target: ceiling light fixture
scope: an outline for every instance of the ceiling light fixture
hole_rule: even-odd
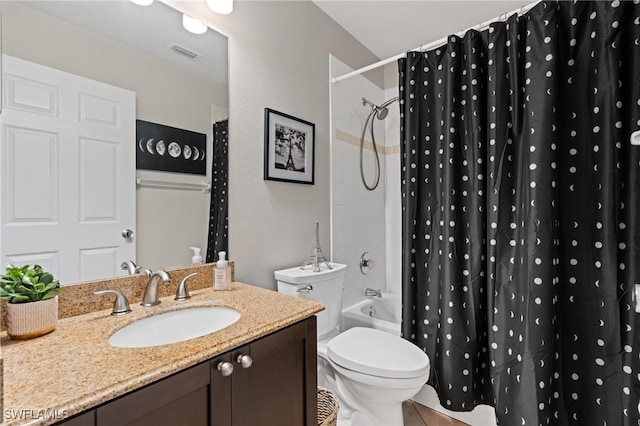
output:
[[[138,5],[143,6],[148,6],[152,4],[154,0],[129,0],[132,2]]]
[[[207,26],[198,20],[190,17],[183,13],[183,27],[188,31],[195,34],[204,34],[207,30]]]
[[[221,14],[230,14],[233,9],[233,0],[207,0],[207,4],[210,9],[216,13]]]

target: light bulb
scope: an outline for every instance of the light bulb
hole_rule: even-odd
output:
[[[216,13],[223,14],[230,14],[233,9],[233,0],[207,0],[207,4],[210,9]]]
[[[148,6],[152,4],[154,0],[129,0],[132,2],[138,5],[143,6]]]
[[[190,17],[183,13],[183,27],[188,31],[195,34],[204,34],[207,30],[207,26],[198,20]]]

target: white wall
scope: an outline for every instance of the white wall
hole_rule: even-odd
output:
[[[211,13],[203,2],[189,2],[169,1],[173,6],[205,22],[230,37],[230,173],[229,192],[230,258],[236,261],[236,276],[239,281],[275,289],[274,270],[301,264],[309,254],[314,244],[315,220],[320,222],[320,242],[326,255],[329,249],[330,204],[329,99],[329,54],[333,54],[356,68],[377,61],[376,57],[310,1],[235,1],[233,14],[224,16]],[[316,148],[315,157],[315,186],[263,180],[263,119],[265,106],[315,123]]]
[[[228,103],[228,90],[226,86],[195,76],[181,67],[79,27],[72,25],[34,9],[15,2],[2,2],[2,48],[4,53],[136,92],[136,116],[140,119],[207,134],[208,152],[211,152],[213,111],[222,116],[227,115]],[[138,264],[146,268],[156,269],[189,264],[191,257],[189,246],[198,246],[206,250],[209,213],[209,195],[190,191],[153,189],[146,188],[137,190],[137,224],[136,235]],[[199,182],[206,178],[140,170],[141,175],[163,180]]]
[[[380,180],[376,189],[372,191],[366,189],[360,176],[360,141],[364,127],[371,110],[370,106],[362,105],[363,96],[378,105],[385,101],[384,91],[365,77],[360,75],[331,85],[332,137],[331,153],[332,231],[332,260],[348,265],[345,280],[343,306],[348,307],[363,299],[364,288],[386,289],[385,216],[385,198],[386,174],[385,123],[375,118],[374,123],[375,138],[380,162]],[[363,154],[363,164],[364,174],[369,186],[373,186],[375,182],[375,154],[373,150],[371,134],[367,130]],[[335,77],[349,72],[353,69],[336,58],[331,57],[331,76]],[[360,258],[366,251],[375,263],[367,275],[362,273],[359,267]]]

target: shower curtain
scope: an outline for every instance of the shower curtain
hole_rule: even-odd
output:
[[[403,336],[419,345],[430,357],[432,369],[429,383],[435,387],[444,408],[466,412],[481,404],[494,405],[499,425],[639,425],[638,402],[640,395],[640,323],[632,305],[633,284],[640,282],[640,147],[630,146],[629,135],[640,128],[640,6],[638,1],[609,2],[543,2],[521,17],[514,16],[481,32],[469,31],[461,38],[452,35],[445,46],[426,52],[411,52],[399,62],[400,80],[403,235]]]
[[[212,183],[210,206],[210,214],[206,263],[218,261],[218,251],[228,251],[228,120],[224,119],[215,123],[213,127]],[[229,256],[227,252],[227,260]]]

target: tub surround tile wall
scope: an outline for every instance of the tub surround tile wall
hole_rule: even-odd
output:
[[[360,137],[336,127],[334,136],[336,141],[347,143],[356,147],[360,148]],[[400,154],[400,145],[388,146],[380,145],[378,140],[376,138],[376,144],[379,154],[383,155]],[[364,145],[364,149],[371,151],[374,151],[373,144],[372,140],[367,138],[365,135]],[[367,131],[367,136],[369,133]]]
[[[59,295],[59,311],[58,315],[60,319],[113,308],[114,295],[93,295],[94,291],[109,289],[120,289],[132,305],[141,303],[148,279],[145,274],[138,274],[108,279],[81,283],[63,286],[62,290]],[[199,274],[189,279],[187,288],[191,291],[213,287],[213,275],[215,267],[215,263],[206,264],[165,270],[172,276],[169,285],[159,284],[159,297],[175,295],[176,290],[183,278],[192,273]],[[6,330],[6,300],[2,300],[0,304],[2,312],[0,320],[0,330]],[[234,261],[228,261],[231,270],[232,282],[235,278]]]
[[[371,108],[362,104],[362,96],[377,104],[384,102],[382,89],[362,75],[331,85],[331,215],[332,260],[339,263],[344,263],[348,265],[344,283],[344,295],[343,306],[350,306],[363,299],[364,287],[385,289],[385,214],[384,210],[385,194],[384,170],[386,153],[384,124],[376,118],[375,127],[376,143],[380,154],[381,174],[380,185],[373,191],[368,191],[362,183],[360,173],[360,136]],[[375,158],[369,132],[364,136],[367,141],[364,153],[364,164],[365,176],[372,182],[374,175]],[[363,275],[359,268],[360,256],[368,251],[375,264],[368,275]],[[336,76],[349,72],[351,68],[335,57],[331,57],[331,75]]]

